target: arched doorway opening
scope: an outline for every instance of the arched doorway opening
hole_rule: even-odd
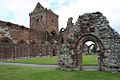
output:
[[[99,39],[100,38],[98,38],[92,34],[85,34],[80,37],[79,38],[75,44],[75,48],[77,52],[76,51],[76,56],[78,56],[77,59],[77,63],[75,64],[79,65],[79,69],[82,70],[83,69],[82,65],[83,67],[83,59],[84,47],[85,43],[89,41],[92,41],[96,47],[96,51],[98,56],[98,60],[99,70],[102,70],[103,65],[104,51],[104,47],[102,43]]]
[[[88,41],[84,44],[83,45],[83,53],[82,54],[83,58],[82,62],[83,60],[83,65],[86,66],[98,66],[98,59],[99,57],[97,51],[98,46],[92,41]]]

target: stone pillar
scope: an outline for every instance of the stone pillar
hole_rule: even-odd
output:
[[[83,62],[83,56],[82,55],[83,51],[82,47],[81,45],[79,52],[80,50],[79,55],[80,59],[79,57],[79,64],[80,62],[79,67],[80,65],[79,69],[82,70]]]
[[[82,49],[75,49],[74,52],[75,50],[76,59],[76,63],[75,63],[78,69],[81,70],[82,70],[82,66],[83,62],[82,57]]]

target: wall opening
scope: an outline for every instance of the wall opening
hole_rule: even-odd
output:
[[[92,41],[86,41],[83,45],[83,54],[82,52],[83,59],[82,57],[83,61],[82,59],[83,63],[82,61],[83,65],[91,66],[95,66],[99,64],[98,61],[98,57],[97,48],[96,44]]]
[[[98,65],[99,66],[99,70],[103,70],[102,69],[104,65],[103,61],[104,55],[104,47],[102,43],[99,39],[100,38],[98,38],[95,36],[91,34],[85,34],[80,37],[79,38],[75,45],[77,46],[75,46],[77,51],[77,56],[79,56],[78,60],[77,65],[79,65],[79,69],[82,70],[84,65]],[[85,48],[84,49],[85,45],[87,46],[91,45],[91,48],[92,48],[93,45],[93,49],[94,47],[95,49],[96,50],[92,49],[89,49],[89,54],[87,50],[87,55],[84,53],[85,51],[84,52]],[[87,57],[85,60],[84,55],[85,56],[90,56],[91,59],[90,61],[89,58]],[[91,61],[93,58],[92,58],[94,55],[94,59],[95,60]],[[90,62],[85,62],[86,59],[88,61]],[[92,53],[92,50],[93,52],[96,51],[94,52],[96,53]]]

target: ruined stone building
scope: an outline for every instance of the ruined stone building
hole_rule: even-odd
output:
[[[17,45],[22,43],[23,44],[35,44],[40,46],[42,45],[46,45],[45,49],[48,50],[50,49],[51,51],[51,53],[47,52],[48,51],[44,52],[44,53],[50,53],[49,54],[56,52],[54,48],[56,48],[56,46],[54,46],[54,43],[57,43],[58,38],[57,35],[59,34],[58,29],[58,17],[60,17],[51,10],[46,8],[45,8],[39,3],[38,2],[34,10],[29,14],[30,18],[30,28],[28,28],[24,26],[16,24],[10,22],[0,21],[0,38],[1,48],[3,45],[1,44],[6,43],[6,44],[10,43],[15,44]],[[44,51],[40,49],[43,49],[41,48],[38,50],[37,50],[39,55],[39,52],[41,56],[42,52],[43,54],[43,52],[40,51]],[[8,49],[13,50],[15,49],[11,49],[10,48]],[[17,47],[20,49],[22,48]],[[2,47],[1,50],[2,52]],[[2,54],[4,53],[3,51]],[[37,49],[37,47],[35,48]],[[49,49],[47,49],[48,47]],[[21,51],[23,51],[22,49]],[[52,51],[53,49],[53,52]]]
[[[79,16],[75,24],[72,23],[72,18],[69,18],[68,20],[66,29],[62,29],[60,33],[61,35],[61,39],[63,43],[60,49],[58,63],[59,61],[59,67],[57,67],[61,70],[82,70],[83,68],[83,58],[84,46],[87,41],[92,41],[96,47],[98,56],[98,62],[99,70],[102,71],[109,71],[115,73],[119,73],[120,71],[120,37],[119,33],[114,30],[109,24],[109,22],[105,16],[101,13],[99,12],[96,12],[92,13],[86,13],[82,15]]]
[[[32,12],[29,14],[30,18],[30,28],[26,28],[25,26],[21,26],[17,24],[12,24],[14,23],[8,22],[0,21],[0,29],[6,29],[10,36],[9,37],[14,43],[18,43],[21,39],[22,40],[29,43],[29,42],[33,41],[39,43],[41,43],[45,41],[49,41],[50,40],[50,36],[53,36],[58,35],[58,15],[55,14],[52,10],[45,8],[39,3],[38,3],[33,11],[34,12]]]
[[[25,26],[21,26],[10,22],[0,21],[0,59],[4,59],[13,58],[13,59],[23,57],[29,57],[40,56],[45,55],[43,56],[50,55],[56,55],[58,52],[58,64],[59,64],[58,68],[62,70],[82,70],[83,62],[83,58],[84,44],[88,41],[92,41],[97,49],[99,66],[99,70],[103,71],[120,72],[120,35],[109,25],[109,21],[107,19],[102,13],[98,12],[90,13],[86,13],[82,15],[79,15],[79,16],[75,24],[72,21],[73,18],[71,16],[68,20],[67,25],[65,29],[63,28],[62,27],[60,31],[58,31],[58,18],[59,16],[55,14],[52,10],[45,8],[39,3],[38,3],[33,11],[29,14],[30,18],[30,28],[26,28]]]

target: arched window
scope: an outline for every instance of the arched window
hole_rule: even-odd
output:
[[[39,19],[37,19],[37,23],[39,23]]]
[[[43,17],[41,14],[40,18],[42,19]]]

